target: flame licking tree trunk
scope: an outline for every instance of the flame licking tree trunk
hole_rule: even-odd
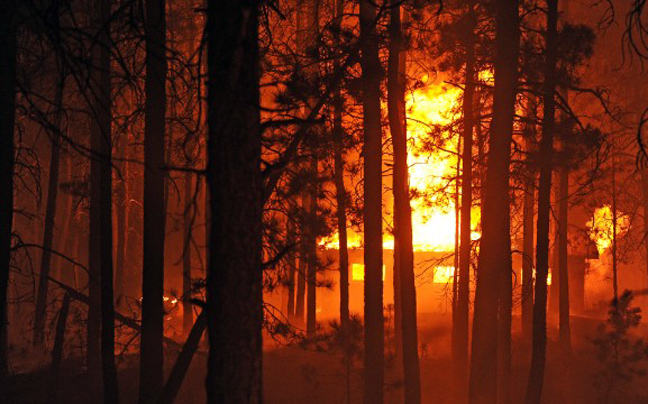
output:
[[[404,384],[404,404],[417,404],[421,402],[417,328],[417,317],[416,292],[414,274],[414,263],[411,208],[409,193],[407,152],[407,140],[405,110],[405,49],[402,38],[400,4],[396,2],[391,7],[389,30],[390,45],[388,67],[388,103],[389,125],[392,138],[394,158],[393,179],[394,209],[394,268],[398,267],[400,279],[394,287],[400,287],[400,291],[394,290],[395,294],[399,293],[401,300],[401,320],[400,318]]]
[[[455,318],[456,323],[453,328],[454,334],[453,352],[456,369],[457,385],[460,391],[465,391],[465,385],[467,381],[469,330],[469,294],[471,258],[471,226],[472,188],[473,138],[474,118],[473,114],[476,73],[475,72],[475,54],[474,50],[475,38],[476,17],[474,1],[469,1],[468,6],[469,30],[466,45],[465,83],[463,98],[463,151],[462,156],[463,164],[461,212],[460,247],[458,286],[457,314]]]
[[[361,79],[362,85],[363,122],[364,144],[363,148],[364,160],[364,207],[363,211],[365,248],[364,253],[365,274],[364,291],[365,352],[364,359],[364,403],[379,404],[383,402],[384,366],[384,330],[382,261],[382,144],[380,98],[381,67],[378,52],[378,37],[376,31],[376,5],[369,0],[360,0],[360,44],[362,75]]]
[[[0,1],[0,46],[4,51],[4,55],[0,60],[0,105],[4,106],[0,110],[0,183],[4,191],[0,193],[0,206],[4,207],[0,211],[0,385],[8,373],[8,345],[7,297],[10,265],[12,224],[14,203],[13,196],[14,142],[15,101],[16,87],[16,18],[18,6],[18,1],[14,0]]]
[[[146,95],[145,114],[144,165],[144,209],[142,295],[142,329],[140,343],[140,379],[139,402],[143,404],[153,402],[158,396],[162,388],[164,359],[163,344],[163,331],[164,309],[163,305],[164,285],[164,243],[166,211],[163,168],[165,161],[165,141],[166,79],[167,73],[165,49],[166,42],[165,0],[147,0],[145,28],[146,32],[146,74],[145,89]]]
[[[557,38],[558,0],[547,0],[548,9],[547,16],[547,26],[545,58],[545,73],[543,88],[543,98],[544,108],[542,134],[540,146],[540,172],[538,197],[537,237],[536,260],[536,276],[533,321],[533,332],[531,365],[526,395],[526,404],[539,404],[541,399],[546,358],[546,325],[547,283],[549,260],[549,232],[551,183],[553,152],[553,134],[555,127],[555,92],[557,80],[556,64],[557,60]]]
[[[209,342],[208,366],[206,384],[208,404],[262,403],[262,381],[261,376],[263,305],[262,286],[262,212],[264,196],[260,166],[261,154],[261,138],[259,104],[258,1],[225,1],[209,0],[207,4],[207,23],[206,27],[208,55],[207,85],[208,127],[208,164],[206,172],[210,196],[209,208],[211,212],[207,282],[207,303]]]
[[[510,277],[512,271],[510,229],[509,171],[514,112],[517,88],[519,45],[520,36],[518,6],[518,0],[497,0],[494,4],[496,28],[494,71],[495,88],[494,92],[488,163],[485,182],[482,223],[483,228],[479,259],[473,331],[469,394],[470,404],[493,403],[497,401],[498,372],[493,370],[493,364],[498,363],[498,321],[494,321],[498,316],[502,292],[511,294],[511,291],[502,291],[503,280]]]
[[[89,334],[87,338],[95,338],[100,341],[100,360],[103,379],[103,403],[118,403],[118,395],[117,374],[114,355],[115,342],[114,331],[113,265],[112,205],[112,178],[111,103],[110,32],[111,0],[100,0],[96,5],[97,46],[93,47],[93,74],[92,85],[93,103],[91,131],[91,147],[94,155],[91,162],[90,239],[90,263],[96,267],[90,271],[90,290],[95,292],[89,303],[94,306],[99,300],[100,314],[100,323],[94,325],[94,335]],[[99,370],[93,367],[89,370],[95,379]],[[88,340],[88,351],[92,341]],[[96,290],[94,285],[99,285],[100,289]],[[100,333],[100,339],[94,336]]]

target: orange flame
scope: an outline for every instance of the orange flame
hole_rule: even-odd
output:
[[[457,110],[463,94],[461,89],[442,83],[428,82],[428,76],[423,76],[423,86],[408,93],[406,98],[408,143],[409,182],[412,192],[423,196],[411,199],[414,251],[452,251],[455,246],[456,219],[454,197],[435,192],[445,188],[452,193],[456,192],[455,182],[450,179],[456,177],[458,159],[457,154],[458,145],[457,137],[444,132],[443,137],[447,138],[441,147],[429,141],[432,128],[449,124],[460,117]],[[348,242],[349,248],[359,248],[362,244],[362,235],[349,228]],[[339,235],[335,234],[320,241],[320,245],[330,248],[338,248]],[[393,249],[394,245],[393,235],[385,233],[383,245],[384,249]],[[479,221],[480,210],[474,209],[472,214],[473,229]],[[473,230],[471,237],[475,239],[481,235]],[[391,202],[386,205],[391,207]]]

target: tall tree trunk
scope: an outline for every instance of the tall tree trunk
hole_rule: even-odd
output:
[[[570,309],[569,292],[568,257],[568,236],[569,184],[569,172],[567,167],[561,167],[558,171],[559,182],[558,209],[558,265],[559,289],[559,341],[565,355],[571,352]]]
[[[536,276],[533,321],[533,333],[531,365],[526,395],[526,404],[539,404],[541,400],[546,359],[546,338],[547,281],[549,262],[549,234],[553,149],[553,135],[555,128],[555,93],[557,81],[556,65],[557,59],[557,38],[558,0],[547,0],[548,9],[545,60],[545,75],[543,87],[543,95],[544,111],[542,133],[540,148],[540,171],[538,200],[536,266]]]
[[[207,300],[209,343],[208,369],[206,378],[207,402],[223,404],[245,403],[256,404],[262,402],[262,325],[263,321],[262,268],[262,217],[263,199],[262,176],[260,169],[261,141],[259,99],[258,1],[227,1],[209,0],[207,4],[208,96],[208,165],[206,173],[209,186],[211,215],[209,248],[210,252],[207,279]]]
[[[308,200],[309,206],[307,213],[308,217],[307,222],[307,248],[307,271],[306,275],[307,293],[307,316],[306,329],[308,338],[314,338],[316,331],[316,296],[318,263],[318,258],[316,254],[316,239],[317,205],[318,169],[318,161],[316,146],[311,146],[310,168],[309,167],[311,182],[308,192],[309,196]]]
[[[92,152],[90,172],[89,221],[88,276],[88,283],[89,297],[87,327],[87,365],[93,389],[99,390],[102,371],[101,340],[102,275],[101,270],[101,252],[103,247],[101,237],[101,167],[104,157],[101,153],[102,145],[102,137],[111,135],[110,127],[102,126],[105,122],[106,108],[104,104],[107,96],[102,93],[108,89],[103,87],[101,67],[103,54],[102,49],[107,44],[103,43],[93,48],[92,59],[92,65],[97,67],[91,73],[92,80],[90,114],[92,118],[90,125],[91,147]],[[98,37],[106,38],[102,31],[106,29],[103,25],[104,21],[104,0],[95,4],[94,11],[94,22]]]
[[[350,318],[349,301],[349,267],[347,221],[347,194],[344,181],[344,130],[342,126],[344,103],[340,86],[336,86],[333,96],[333,105],[334,109],[333,122],[334,162],[334,179],[336,191],[338,240],[340,305],[340,330],[342,337],[344,362],[346,373],[346,396],[347,404],[351,402],[350,374],[352,363],[352,356],[349,327]],[[340,46],[340,34],[345,2],[344,0],[335,0],[334,41],[336,47]],[[339,59],[334,60],[334,72],[340,71],[341,67]]]
[[[308,176],[310,182],[304,192],[305,221],[302,242],[305,255],[306,306],[306,332],[308,338],[314,338],[316,330],[316,289],[318,265],[318,260],[316,255],[317,241],[317,221],[318,169],[318,148],[317,131],[311,130],[313,125],[308,125],[309,135],[304,148],[306,152],[310,154],[308,166]],[[317,48],[319,0],[300,0],[298,4],[297,17],[297,46],[306,67],[302,69],[304,76],[310,78],[317,74],[317,62],[313,55]],[[313,108],[313,99],[306,99],[304,116]],[[306,23],[302,28],[302,21]]]
[[[17,0],[0,1],[0,46],[4,51],[4,56],[0,58],[0,112],[0,180],[3,190],[0,194],[0,254],[0,386],[8,374],[8,337],[7,304],[11,251],[11,240],[14,202],[13,197],[14,143],[15,105],[16,87],[16,35],[17,30],[16,17],[18,6]]]
[[[511,334],[513,301],[512,290],[512,268],[509,266],[509,272],[502,272],[502,283],[501,283],[498,326],[498,368],[497,372],[498,378],[498,404],[507,404],[511,402],[511,359],[512,339]]]
[[[390,130],[392,138],[394,158],[393,177],[394,211],[394,239],[398,252],[395,256],[394,267],[398,266],[400,274],[399,282],[401,302],[401,336],[404,383],[404,404],[419,404],[421,400],[420,377],[418,351],[416,290],[415,285],[412,225],[408,175],[406,119],[405,114],[405,52],[402,33],[400,4],[391,4],[389,31],[390,45],[388,67],[388,109]]]
[[[164,311],[163,303],[164,287],[164,244],[166,209],[165,186],[163,167],[165,163],[165,125],[167,68],[166,55],[166,19],[165,0],[146,0],[146,75],[145,90],[146,94],[145,113],[144,166],[144,199],[143,203],[144,215],[143,245],[142,298],[142,329],[140,343],[140,379],[139,402],[143,404],[152,402],[156,400],[162,388],[164,359],[163,343]]]
[[[558,263],[559,289],[559,338],[564,354],[571,354],[571,348],[570,303],[569,284],[569,259],[568,255],[569,229],[569,168],[566,164],[558,170],[559,180],[559,221],[558,226],[559,230]],[[563,21],[567,20],[569,12],[569,0],[563,0],[562,15]],[[562,98],[568,102],[569,100],[569,90],[563,87],[560,90]],[[568,120],[570,117],[563,113],[563,120]],[[560,145],[564,151],[564,143]]]
[[[378,38],[376,30],[376,4],[368,0],[360,0],[360,42],[362,77],[362,96],[364,132],[364,208],[363,212],[364,226],[364,263],[365,267],[364,298],[365,344],[364,367],[365,378],[364,389],[364,403],[383,404],[384,366],[384,338],[383,287],[382,270],[383,264],[382,241],[382,143],[380,98],[381,64],[378,53]]]
[[[44,223],[43,238],[39,281],[35,312],[33,340],[34,345],[41,346],[44,344],[44,335],[46,319],[46,309],[47,305],[49,280],[52,256],[51,252],[53,248],[54,230],[59,183],[60,157],[60,142],[58,133],[51,133],[51,148],[47,197],[45,219]],[[61,70],[61,80],[56,90],[55,103],[55,125],[60,131],[61,125],[62,101],[64,86],[64,74]]]
[[[613,286],[613,297],[614,301],[618,301],[619,292],[618,281],[618,271],[617,248],[617,225],[618,221],[617,206],[616,172],[616,164],[614,154],[612,157],[612,168],[611,172],[612,188],[612,204],[611,208],[612,212],[612,252]]]
[[[193,200],[192,173],[186,172],[184,176],[184,200],[183,223],[183,238],[184,242],[183,251],[182,282],[182,287],[183,329],[183,336],[188,337],[193,325],[193,309],[190,300],[192,296],[192,256],[191,252],[192,248],[191,243],[192,238],[193,208]]]
[[[295,290],[296,262],[294,250],[292,249],[287,254],[288,277],[287,282],[288,295],[287,300],[287,311],[286,315],[289,320],[293,320],[295,316]],[[296,239],[294,219],[291,217],[287,217],[287,237],[288,245],[293,247],[296,243]]]
[[[297,274],[297,287],[295,313],[294,319],[299,323],[303,325],[305,309],[306,283],[307,261],[308,261],[307,252],[307,246],[306,241],[307,237],[308,225],[304,219],[301,224],[300,234],[298,263]],[[309,216],[308,210],[310,209],[309,196],[307,192],[302,192],[301,203],[302,210],[305,214],[305,218]]]
[[[523,247],[521,309],[522,333],[524,340],[530,343],[532,336],[533,312],[533,285],[534,251],[534,229],[535,183],[535,175],[533,175],[525,187],[523,213]]]
[[[73,238],[69,235],[77,233],[73,233],[74,214],[74,198],[72,194],[64,192],[62,195],[65,202],[59,211],[64,213],[63,227],[59,243],[59,248],[62,253],[69,256],[73,256],[72,250]],[[71,271],[69,269],[69,263],[60,257],[56,260],[57,261],[55,278],[60,280],[69,285],[73,283],[73,278],[68,276]],[[62,166],[60,171],[67,176],[66,181],[72,181],[72,167],[73,161],[70,153],[64,153],[61,160]]]
[[[124,134],[118,141],[118,158],[122,161],[116,162],[120,175],[116,188],[116,195],[117,199],[116,204],[117,233],[116,242],[115,288],[115,300],[117,305],[124,294],[125,274],[126,252],[126,242],[128,227],[128,174],[128,167],[129,163],[126,161],[126,150],[128,146],[128,135]]]
[[[187,170],[184,175],[184,188],[183,233],[184,237],[182,277],[183,281],[182,291],[183,323],[183,332],[185,339],[189,337],[194,321],[193,305],[189,300],[192,296],[192,285],[193,281],[192,270],[192,260],[193,226],[196,219],[196,202],[198,183],[194,186],[194,174]],[[188,21],[188,29],[189,34],[186,40],[186,55],[193,57],[195,50],[196,37],[200,35],[194,18]],[[187,167],[192,167],[196,158],[198,141],[199,142],[198,138],[193,139],[188,137],[186,141],[187,143],[187,157],[185,163]],[[191,97],[191,108],[197,108],[197,102]],[[193,119],[199,119],[196,113],[192,114]],[[193,7],[197,6],[193,0],[189,3]]]
[[[90,233],[91,248],[90,253],[96,256],[90,258],[91,262],[97,266],[97,270],[91,272],[90,284],[99,282],[100,324],[97,323],[95,332],[100,333],[100,354],[103,379],[103,403],[118,403],[117,375],[114,355],[115,349],[114,324],[113,271],[112,199],[112,184],[111,97],[110,32],[111,0],[103,0],[97,4],[97,45],[94,49],[93,60],[96,67],[93,93],[94,97],[92,128],[91,126],[92,150],[96,153],[91,163],[91,222]],[[89,304],[96,304],[92,299]],[[99,279],[91,278],[98,275]],[[90,373],[95,374],[93,369]]]
[[[345,341],[348,336],[349,308],[349,265],[348,250],[347,217],[346,213],[347,205],[347,196],[344,181],[344,149],[342,119],[343,106],[343,101],[340,87],[337,85],[333,98],[334,111],[333,124],[334,152],[334,178],[336,190],[337,213],[337,224],[339,240],[339,264],[340,278],[339,282],[340,294],[340,322],[342,334]],[[336,9],[335,14],[335,43],[338,47],[340,43],[340,33],[343,11],[344,13],[344,0],[336,0],[335,5]],[[334,63],[334,71],[340,71],[340,63],[337,59]]]
[[[476,75],[475,70],[474,39],[474,32],[476,21],[474,6],[474,1],[470,0],[468,7],[468,15],[470,19],[469,38],[466,45],[465,85],[463,97],[463,151],[462,155],[463,165],[461,200],[460,258],[459,262],[457,311],[455,328],[454,361],[456,368],[457,385],[460,391],[465,391],[465,386],[467,382],[469,330],[469,309],[471,254],[471,230],[472,188],[473,144],[475,88]]]
[[[503,278],[511,275],[512,267],[511,255],[510,222],[509,171],[514,112],[517,89],[519,45],[520,36],[518,6],[518,1],[499,0],[495,2],[496,36],[495,42],[493,115],[489,143],[489,153],[484,192],[482,226],[482,235],[479,258],[473,332],[469,395],[470,403],[495,403],[497,399],[498,372],[492,369],[498,358],[498,313]]]
[[[531,123],[535,116],[535,111],[537,106],[534,98],[528,97],[525,110],[527,121],[525,125],[525,152],[527,153],[526,162],[529,175],[525,185],[523,207],[523,241],[522,274],[521,305],[521,317],[522,333],[524,341],[530,343],[532,338],[533,316],[534,244],[535,189],[536,185],[536,169],[530,155],[533,153],[533,141],[536,137],[536,125]]]

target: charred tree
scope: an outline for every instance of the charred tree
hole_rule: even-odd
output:
[[[166,205],[164,172],[165,156],[165,126],[167,65],[166,58],[166,21],[165,0],[147,0],[145,28],[146,36],[145,126],[144,153],[144,210],[142,296],[142,331],[140,341],[140,381],[139,400],[141,404],[153,402],[158,396],[162,388],[164,359],[163,340],[164,314],[163,300],[164,294],[164,250]]]
[[[469,390],[469,400],[471,404],[497,402],[498,371],[493,371],[493,364],[498,363],[498,323],[497,319],[500,306],[501,295],[511,291],[502,291],[503,279],[510,278],[512,271],[510,229],[509,167],[515,105],[518,80],[518,62],[520,37],[518,1],[498,0],[494,4],[496,27],[494,70],[494,96],[488,159],[484,191],[482,225],[482,235],[479,258],[473,332]]]
[[[254,1],[223,1],[209,0],[207,4],[207,23],[206,27],[208,59],[207,79],[208,131],[208,164],[206,172],[210,198],[209,209],[211,213],[207,283],[207,307],[209,342],[208,366],[206,384],[208,403],[262,403],[261,365],[262,361],[263,286],[262,267],[262,225],[263,189],[260,165],[261,153],[258,28],[259,3]]]
[[[364,159],[364,207],[363,211],[364,227],[364,263],[365,267],[364,292],[365,351],[364,360],[364,402],[378,404],[383,403],[384,367],[384,337],[383,288],[382,269],[383,265],[382,246],[382,139],[380,102],[381,64],[378,51],[378,38],[376,30],[376,4],[368,0],[360,0],[360,44],[362,76],[361,75],[362,91],[361,100],[363,109]]]
[[[14,132],[16,97],[16,71],[17,49],[16,42],[18,1],[14,0],[0,1],[0,46],[5,54],[0,59],[0,114],[0,180],[3,190],[0,194],[0,254],[0,387],[4,384],[5,378],[8,374],[8,322],[7,318],[8,290],[10,268],[12,229],[14,201],[13,194],[14,185],[13,181],[14,161]]]
[[[401,300],[401,317],[400,321],[404,383],[404,403],[409,404],[417,404],[421,402],[419,361],[418,355],[417,314],[411,210],[409,188],[407,139],[405,109],[405,49],[403,41],[400,4],[391,4],[389,31],[390,43],[388,65],[388,105],[389,125],[392,138],[393,150],[394,237],[395,243],[394,267],[398,266],[400,278],[398,284]]]
[[[541,399],[546,359],[546,346],[547,340],[546,329],[547,283],[549,260],[549,234],[550,216],[553,149],[553,139],[555,127],[555,93],[557,82],[557,74],[556,70],[558,38],[557,32],[558,10],[558,0],[547,0],[548,9],[547,14],[547,25],[543,93],[543,116],[539,163],[540,167],[540,172],[538,196],[538,204],[536,258],[536,275],[533,320],[532,358],[526,395],[526,404],[539,404]]]

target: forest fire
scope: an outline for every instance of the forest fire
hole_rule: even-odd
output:
[[[448,196],[447,188],[461,195],[461,190],[456,188],[458,153],[456,139],[448,128],[458,117],[457,109],[462,95],[461,90],[438,80],[428,83],[428,76],[423,76],[419,87],[406,94],[408,147],[409,180],[412,196],[413,247],[415,251],[440,252],[449,252],[455,250],[456,216],[455,195]],[[362,248],[363,233],[350,230],[348,244],[349,248]],[[338,249],[339,237],[337,233],[319,240],[319,245],[328,248]],[[393,250],[394,246],[394,235],[386,231],[383,240],[383,248]],[[475,229],[479,222],[479,209],[475,207],[472,213],[472,227]],[[386,215],[388,219],[393,197],[388,193],[387,210]],[[440,138],[440,143],[432,144],[429,139],[432,131],[434,136]],[[479,232],[473,231],[470,237],[474,240],[479,238]]]
[[[648,83],[648,0],[427,1],[411,0],[0,0],[0,403],[281,404],[446,404],[648,403],[648,321],[648,91],[642,83]]]

